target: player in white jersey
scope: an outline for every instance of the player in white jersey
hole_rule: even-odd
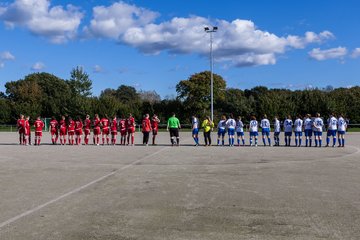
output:
[[[236,122],[233,117],[233,114],[230,114],[229,118],[226,122],[226,127],[228,131],[229,139],[229,146],[234,146],[234,142],[235,132]]]
[[[220,138],[222,142],[222,146],[224,146],[224,139],[226,131],[226,116],[224,115],[222,115],[221,119],[218,124],[217,126],[218,132],[217,145],[220,146]]]
[[[255,116],[252,116],[251,119],[249,128],[250,136],[250,146],[256,146],[257,146],[258,138],[258,123]],[[254,139],[255,144],[253,145],[253,137]]]
[[[291,138],[293,129],[293,122],[290,115],[289,114],[286,120],[285,118],[284,125],[285,142],[285,146],[290,146],[291,142]]]
[[[298,115],[296,120],[294,122],[294,127],[295,139],[295,143],[297,147],[300,147],[302,143],[302,134],[303,124],[303,120],[301,119],[301,115]]]
[[[267,116],[268,115],[264,114],[263,119],[261,121],[260,126],[262,130],[262,138],[264,146],[266,146],[266,142],[265,137],[266,135],[268,142],[269,146],[271,146],[270,129],[270,122],[267,118]]]
[[[347,127],[347,123],[343,117],[343,115],[341,114],[339,114],[338,123],[338,141],[339,143],[338,147],[344,147],[345,141],[345,135]]]
[[[281,131],[280,121],[278,120],[278,116],[275,116],[274,121],[274,139],[275,145],[273,146],[280,146],[280,140],[279,136]]]
[[[198,136],[199,130],[199,120],[196,116],[192,116],[192,135],[195,142],[195,146],[199,146],[199,140]]]
[[[336,139],[337,129],[338,122],[337,118],[336,118],[334,113],[332,113],[327,120],[327,134],[326,143],[326,147],[328,147],[330,143],[330,136],[334,137],[333,138],[333,143],[332,147],[335,147],[336,143]]]
[[[236,127],[237,139],[237,143],[239,147],[240,145],[240,139],[241,139],[243,147],[245,145],[244,130],[244,125],[242,121],[240,120],[242,119],[241,116],[238,116],[238,120],[236,122]]]
[[[320,113],[318,113],[317,112],[316,117],[313,122],[314,129],[315,143],[315,147],[321,147],[322,145],[322,137],[323,125],[324,125],[323,121],[320,117]]]
[[[313,129],[312,131],[313,126],[313,122],[310,114],[307,114],[305,119],[304,121],[304,125],[305,139],[306,137],[305,143],[306,141],[306,147],[310,146],[311,148],[312,142],[312,137]]]

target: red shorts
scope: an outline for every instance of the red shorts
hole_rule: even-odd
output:
[[[102,129],[102,134],[104,135],[108,135],[109,133],[109,128],[104,128],[106,129]]]
[[[158,129],[153,129],[152,132],[153,135],[157,135],[158,133]]]
[[[77,135],[82,135],[83,133],[82,129],[78,129],[80,130],[76,130],[75,133]]]
[[[127,129],[127,132],[130,134],[135,133],[135,128],[131,128]]]
[[[68,134],[69,136],[73,136],[75,133],[75,131],[72,131],[72,130],[68,132]]]
[[[60,136],[68,135],[67,134],[67,129],[65,128],[60,128]]]
[[[55,129],[56,130],[51,130],[51,135],[58,135],[58,131]]]
[[[41,137],[42,136],[42,132],[35,132],[35,136],[40,136]]]
[[[111,133],[113,135],[117,135],[117,130],[112,130]]]
[[[126,129],[121,129],[120,132],[121,136],[125,136],[127,132]]]
[[[20,129],[18,130],[19,134],[25,134],[26,130],[25,132],[25,129]]]
[[[84,129],[85,136],[86,135],[90,135],[91,132],[90,129]]]
[[[93,131],[94,136],[95,135],[99,135],[100,133],[100,128],[94,128]]]

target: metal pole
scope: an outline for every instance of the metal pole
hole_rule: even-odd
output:
[[[213,85],[213,55],[212,48],[213,38],[212,33],[214,32],[210,32],[210,63],[211,79],[211,87],[210,85],[211,91],[211,95],[210,93],[211,101],[211,121],[213,121],[214,109],[213,110],[214,105],[213,107],[214,102],[213,89],[214,88]]]

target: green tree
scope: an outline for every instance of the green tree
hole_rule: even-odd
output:
[[[210,100],[211,102],[210,93],[210,77],[211,73],[208,71],[198,73],[194,74],[187,79],[179,82],[176,86],[176,89],[178,96],[176,97],[184,103],[185,109],[189,114],[201,114],[201,117],[205,115],[209,115],[210,111]],[[226,83],[224,79],[220,75],[214,74],[213,76],[214,98],[214,105],[219,101],[224,100],[225,96]]]
[[[82,67],[77,66],[77,67],[71,70],[69,84],[73,92],[74,93],[79,96],[86,97],[87,97],[91,96],[92,92],[91,93],[92,86],[92,82],[88,74],[84,71]]]

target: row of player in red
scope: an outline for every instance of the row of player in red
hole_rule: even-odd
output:
[[[115,116],[110,119],[107,117],[100,118],[98,114],[95,114],[93,121],[88,114],[83,122],[80,117],[74,120],[70,117],[66,118],[64,115],[59,122],[53,116],[49,125],[49,131],[51,134],[52,143],[56,145],[60,137],[60,144],[65,145],[68,138],[68,143],[71,145],[77,144],[77,145],[81,144],[82,135],[84,134],[84,143],[89,145],[89,140],[92,128],[93,132],[93,144],[100,145],[100,136],[101,134],[103,144],[110,144],[110,134],[111,136],[111,144],[116,144],[117,134],[120,132],[122,145],[129,144],[134,145],[134,136],[136,125],[134,117],[130,113],[128,118],[123,118],[119,119]],[[19,134],[19,144],[27,145],[31,142],[30,118],[21,114],[17,122],[17,126]],[[153,145],[155,141],[158,130],[159,118],[154,114],[150,121],[149,114],[146,114],[142,122],[142,131],[147,133],[151,131],[153,132]],[[40,116],[35,121],[33,125],[35,129],[35,145],[40,145],[42,136],[43,129],[45,125]]]

